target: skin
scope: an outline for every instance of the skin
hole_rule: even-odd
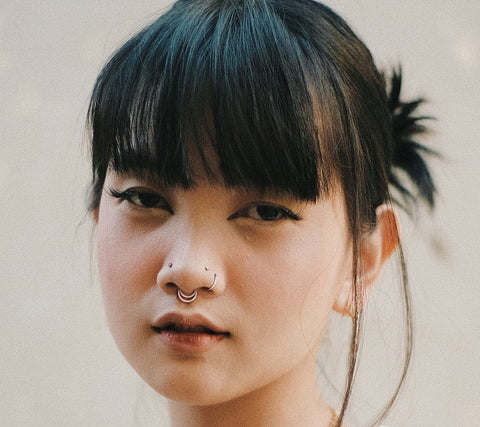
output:
[[[348,232],[343,193],[339,190],[315,203],[300,202],[290,197],[227,188],[200,176],[194,189],[165,188],[132,175],[122,175],[108,171],[99,209],[95,214],[98,225],[98,261],[105,308],[111,332],[120,350],[131,365],[152,388],[169,399],[172,425],[230,425],[312,425],[327,426],[332,418],[331,410],[321,397],[315,379],[315,360],[331,309],[347,313],[351,279],[351,240]],[[208,350],[198,354],[173,350],[162,343],[151,327],[152,323],[165,313],[200,314],[230,334]],[[387,245],[383,244],[385,233],[372,233],[372,245],[365,245],[365,269],[379,269],[386,258]],[[284,207],[298,215],[301,220],[279,215],[273,220],[265,221],[258,214],[257,206],[266,204]],[[153,193],[160,203],[151,208],[142,206],[137,192]],[[187,295],[197,289],[199,297],[191,304],[182,303],[177,297],[177,287]],[[211,293],[202,288],[211,285],[213,271],[217,274],[217,285]],[[131,189],[128,198],[113,197],[110,189],[121,192]]]

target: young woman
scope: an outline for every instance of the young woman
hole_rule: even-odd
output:
[[[89,205],[98,227],[98,261],[107,317],[115,342],[130,364],[151,387],[168,399],[172,426],[342,426],[354,382],[362,313],[384,264],[396,250],[400,255],[397,218],[389,189],[394,188],[407,200],[414,198],[399,178],[409,176],[423,198],[433,205],[434,186],[420,153],[426,150],[410,138],[423,129],[418,118],[410,117],[420,101],[405,104],[399,101],[400,73],[394,73],[387,98],[385,80],[376,68],[368,50],[339,16],[314,0],[179,0],[168,12],[137,34],[116,52],[99,75],[90,103],[89,122],[92,133],[93,180]],[[332,310],[352,318],[350,362],[342,404],[335,411],[323,398],[316,380],[316,358]],[[407,327],[406,366],[410,355],[410,327],[406,281],[404,276]]]

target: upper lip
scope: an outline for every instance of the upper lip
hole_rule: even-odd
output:
[[[211,321],[199,314],[185,315],[178,313],[167,313],[152,323],[152,328],[156,330],[164,330],[171,329],[179,332],[202,333],[220,334],[229,335],[228,331],[224,330],[220,327],[216,325]]]

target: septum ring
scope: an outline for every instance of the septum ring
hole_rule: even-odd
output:
[[[193,302],[196,298],[198,294],[197,290],[195,290],[189,295],[185,294],[180,288],[177,291],[177,296],[179,300],[185,303],[189,303]],[[215,288],[217,279],[217,276],[215,272],[214,274],[214,278],[212,283],[210,287],[206,288],[207,291],[211,291]]]
[[[189,303],[193,302],[196,298],[198,293],[197,290],[194,290],[192,294],[188,295],[184,294],[181,289],[178,289],[177,292],[177,296],[179,300],[185,303]]]
[[[190,295],[185,294],[179,287],[177,290],[177,296],[179,300],[185,303],[191,303],[197,298],[198,292],[196,288]],[[206,287],[201,287],[208,291],[212,291],[215,287],[217,282],[217,275],[218,274],[214,273],[214,277],[212,283],[208,288]],[[168,267],[171,268],[173,267],[173,263],[168,263]],[[206,266],[205,265],[205,270],[208,271],[210,267]]]

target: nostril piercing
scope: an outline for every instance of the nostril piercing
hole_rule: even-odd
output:
[[[209,266],[205,266],[205,270],[208,271],[209,270]]]
[[[169,262],[171,263],[168,263],[168,267],[171,268],[172,268],[173,264],[174,263]]]
[[[212,284],[207,289],[207,291],[211,291],[215,288],[217,280],[217,275],[218,274],[214,273],[214,276]]]

